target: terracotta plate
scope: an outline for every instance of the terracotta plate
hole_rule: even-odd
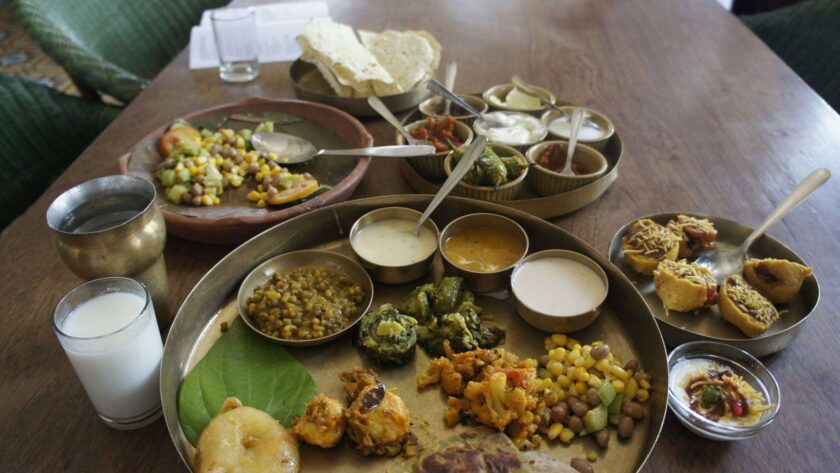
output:
[[[653,278],[636,272],[624,261],[621,240],[635,220],[619,228],[611,241],[608,254],[609,258],[634,284],[646,301],[657,320],[667,344],[672,347],[691,341],[715,341],[729,344],[758,356],[770,355],[786,347],[797,336],[816,307],[819,299],[819,286],[815,275],[806,279],[796,297],[786,304],[776,304],[777,310],[786,312],[762,335],[751,338],[744,335],[734,326],[723,320],[716,306],[693,313],[670,311],[666,314],[664,307],[654,288]],[[670,212],[643,216],[663,225],[680,214],[711,220],[718,232],[717,247],[737,247],[754,229],[738,222],[718,217],[689,212]],[[754,242],[747,256],[751,258],[778,258],[806,264],[793,250],[770,236],[764,235]]]
[[[347,200],[363,177],[370,162],[370,157],[323,157],[289,168],[294,172],[310,172],[322,183],[333,187],[329,191],[301,203],[260,209],[246,199],[247,194],[257,186],[253,179],[247,179],[239,189],[227,189],[223,195],[219,206],[206,207],[172,204],[165,199],[163,188],[153,175],[163,156],[158,148],[158,141],[168,126],[168,122],[142,139],[128,154],[120,159],[120,172],[139,176],[154,182],[157,190],[157,203],[165,218],[168,232],[186,239],[215,244],[237,244],[279,222],[327,205]],[[275,100],[258,97],[251,97],[242,101],[196,112],[181,118],[201,127],[216,128],[224,126],[235,129],[254,128],[257,124],[231,118],[239,115],[262,118],[275,122],[275,130],[303,137],[311,141],[319,148],[354,148],[372,146],[373,139],[360,122],[346,113],[332,107],[316,103],[296,100]]]

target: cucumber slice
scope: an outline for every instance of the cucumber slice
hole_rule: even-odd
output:
[[[608,408],[602,404],[586,412],[583,419],[584,427],[588,433],[594,433],[604,429],[607,425],[608,421]]]
[[[606,406],[611,406],[613,401],[616,396],[616,392],[614,388],[610,382],[604,381],[601,385],[597,393],[600,399],[602,404]]]

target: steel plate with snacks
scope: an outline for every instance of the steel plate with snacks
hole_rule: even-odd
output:
[[[668,212],[641,217],[619,228],[610,243],[608,255],[610,260],[631,280],[647,302],[655,316],[669,347],[693,341],[714,341],[726,343],[746,351],[755,356],[769,355],[785,348],[797,337],[817,305],[820,291],[816,276],[812,275],[804,279],[798,293],[788,302],[775,305],[780,317],[763,334],[749,338],[722,317],[718,305],[714,304],[694,312],[682,312],[666,309],[657,293],[652,277],[635,271],[625,260],[622,239],[634,223],[642,219],[649,219],[663,226],[680,215],[709,220],[717,231],[717,238],[714,243],[719,249],[737,247],[754,230],[747,225],[724,218],[689,212]],[[753,244],[748,253],[748,258],[772,258],[785,260],[804,265],[802,259],[788,246],[765,234]]]
[[[629,384],[614,381],[599,383],[595,373],[590,376],[604,389],[588,389],[591,406],[597,405],[599,395],[604,404],[590,412],[599,411],[603,419],[583,419],[588,430],[601,434],[575,438],[574,423],[565,416],[570,426],[561,430],[560,412],[550,414],[557,431],[545,433],[537,452],[568,466],[573,457],[596,456],[595,471],[638,472],[656,443],[666,412],[668,368],[664,343],[647,306],[626,276],[595,250],[559,228],[527,214],[500,205],[462,198],[447,198],[430,217],[441,229],[457,218],[473,213],[495,213],[509,218],[524,229],[529,238],[529,252],[557,248],[582,253],[603,268],[609,281],[609,292],[598,319],[583,330],[566,336],[552,337],[531,327],[516,314],[514,298],[478,295],[465,304],[469,307],[482,306],[482,320],[507,332],[501,348],[525,358],[541,359],[540,382],[553,380],[551,371],[577,370],[573,363],[585,352],[588,362],[602,364],[601,371],[622,374]],[[195,451],[189,439],[196,440],[196,430],[185,429],[179,419],[179,393],[183,381],[216,343],[226,341],[223,331],[242,333],[236,295],[244,278],[260,263],[287,252],[316,249],[353,257],[348,238],[352,225],[363,215],[381,207],[405,207],[422,211],[432,197],[416,195],[363,199],[319,209],[280,224],[236,248],[205,275],[183,303],[167,337],[161,368],[161,395],[166,424],[181,458],[195,472]],[[392,389],[403,400],[411,415],[411,430],[420,446],[424,448],[418,459],[469,428],[463,426],[445,427],[443,419],[446,404],[439,388],[432,386],[418,391],[419,376],[431,369],[429,355],[418,347],[413,359],[401,358],[402,367],[375,367],[376,373],[389,391],[377,390],[378,400],[388,400]],[[344,336],[315,348],[285,347],[286,351],[310,373],[319,392],[335,398],[343,398],[345,388],[337,374],[358,367],[374,368],[351,341],[357,336]],[[303,471],[412,471],[413,459],[364,456],[341,444],[328,451],[300,442],[300,464]],[[397,304],[420,283],[439,281],[444,274],[439,253],[430,272],[416,281],[401,285],[376,284],[373,305],[380,312],[390,310],[386,304]],[[622,403],[612,386],[641,403],[629,402],[623,414],[613,413],[617,422],[606,428],[608,406]],[[372,332],[370,336],[386,336],[395,331],[395,322],[388,320]],[[589,404],[570,396],[568,407],[576,413]],[[576,432],[582,432],[581,418],[571,415],[577,423]],[[641,375],[638,387],[631,372]],[[263,349],[283,349],[274,343]]]
[[[258,186],[254,179],[246,178],[241,186],[224,191],[216,206],[196,206],[170,202],[160,179],[155,175],[164,159],[158,143],[170,127],[168,123],[148,134],[126,155],[120,158],[121,173],[140,176],[154,183],[157,189],[156,201],[165,218],[168,232],[186,239],[215,244],[232,244],[239,243],[276,223],[325,205],[346,200],[362,179],[370,162],[370,157],[333,157],[312,160],[306,163],[289,166],[290,172],[313,175],[324,192],[316,193],[305,199],[276,206],[259,207],[247,197]],[[373,139],[361,123],[351,116],[337,109],[317,103],[294,100],[276,100],[258,97],[251,97],[242,101],[191,113],[181,118],[191,125],[214,130],[225,128],[236,130],[253,129],[265,121],[273,122],[275,130],[308,139],[319,148],[335,149],[368,147],[373,145]]]
[[[618,133],[614,133],[607,143],[602,152],[608,163],[607,168],[600,177],[592,182],[572,190],[547,196],[541,196],[534,190],[533,181],[538,174],[530,173],[518,194],[512,199],[503,200],[498,203],[514,209],[523,211],[541,218],[551,218],[571,213],[592,203],[605,193],[618,177],[618,167],[623,151],[622,141]],[[422,170],[415,168],[409,160],[403,160],[400,164],[401,171],[405,179],[417,192],[435,194],[439,188],[444,179],[430,179],[421,174]],[[403,119],[403,123],[411,123],[423,118],[420,111],[416,110]]]

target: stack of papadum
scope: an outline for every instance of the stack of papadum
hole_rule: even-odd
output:
[[[401,32],[389,30],[381,33],[359,31],[357,36],[352,27],[324,19],[313,19],[308,23],[304,33],[296,38],[302,49],[301,60],[314,64],[338,96],[350,97],[386,96],[410,91],[434,75],[439,65],[441,45],[427,31],[407,31]]]

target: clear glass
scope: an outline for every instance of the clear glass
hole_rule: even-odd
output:
[[[677,384],[676,379],[669,379],[669,392],[668,405],[684,426],[696,434],[709,439],[721,441],[741,440],[753,437],[768,427],[778,415],[781,403],[781,396],[778,384],[771,372],[757,359],[743,350],[721,343],[700,341],[683,344],[672,351],[668,356],[669,372],[680,362],[697,358],[711,360],[728,367],[762,394],[772,407],[763,413],[759,421],[755,425],[743,426],[728,425],[712,421],[690,409],[688,405],[678,400],[677,389],[681,389]]]
[[[162,415],[159,384],[159,372],[163,346],[150,296],[144,284],[128,278],[110,277],[91,281],[77,287],[65,295],[55,309],[53,320],[54,330],[66,354],[98,414],[108,426],[122,430],[136,429],[152,423]]]
[[[236,9],[219,9],[211,12],[211,20],[220,63],[220,77],[226,82],[245,82],[253,80],[259,75],[258,48],[255,14],[252,8],[238,8]]]

